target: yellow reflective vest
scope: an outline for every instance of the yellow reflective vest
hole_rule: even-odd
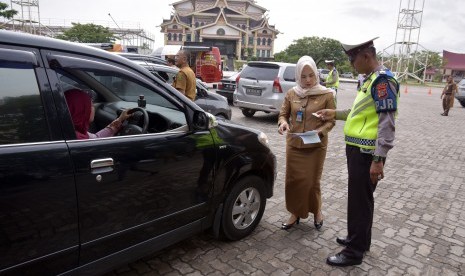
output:
[[[333,73],[335,69],[333,68],[329,73],[327,77],[326,78],[325,82],[328,84],[328,83],[332,83],[333,81]],[[339,78],[337,78],[335,83],[326,87],[330,88],[334,88],[333,87],[337,89],[339,86]]]
[[[379,120],[378,114],[376,111],[375,102],[372,96],[372,85],[378,76],[377,72],[371,74],[358,91],[357,95],[346,121],[344,128],[345,140],[346,144],[355,146],[366,149],[375,149],[378,130],[378,124]],[[397,101],[400,94],[397,90]]]

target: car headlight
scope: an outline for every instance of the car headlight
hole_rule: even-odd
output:
[[[269,148],[269,140],[266,134],[262,132],[261,131],[258,135],[258,139],[260,143],[261,143],[267,147]]]

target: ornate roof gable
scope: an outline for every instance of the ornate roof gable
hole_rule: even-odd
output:
[[[245,31],[229,23],[222,9],[221,11],[218,15],[215,21],[210,24],[205,25],[197,28],[195,29],[202,29],[209,28],[209,27],[217,25],[219,23],[223,23],[223,24],[228,26],[241,32],[245,32]]]

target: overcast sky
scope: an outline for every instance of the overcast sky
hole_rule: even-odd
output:
[[[373,0],[333,0],[329,1],[301,0],[257,0],[257,4],[267,9],[270,24],[274,25],[281,32],[275,42],[275,53],[283,50],[295,40],[307,36],[315,36],[332,38],[348,44],[362,42],[376,36],[381,37],[374,43],[378,50],[388,47],[394,43],[399,12],[400,0],[377,1]],[[163,19],[168,19],[173,9],[170,4],[178,1],[166,0],[141,0],[119,1],[85,0],[74,1],[56,0],[40,0],[40,17],[44,24],[58,24],[64,22],[79,21],[84,24],[92,21],[96,24],[106,25],[113,24],[109,12],[120,27],[141,26],[155,37],[155,46],[162,46],[163,39],[159,26]],[[429,50],[440,52],[444,49],[453,52],[465,53],[465,9],[462,1],[442,0],[424,0],[424,7],[419,38],[420,45]],[[421,10],[422,0],[402,0],[402,7],[408,7],[408,2],[416,2],[416,9]],[[416,41],[419,32],[414,31],[412,41]],[[403,36],[404,32],[399,32],[398,37]],[[9,4],[9,0],[0,0]]]

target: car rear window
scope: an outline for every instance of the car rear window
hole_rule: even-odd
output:
[[[283,79],[286,81],[291,81],[295,82],[295,66],[287,66],[283,74]]]
[[[278,75],[279,70],[279,66],[274,64],[268,65],[270,64],[250,64],[242,70],[241,74],[241,78],[259,80],[268,80],[273,81]]]

